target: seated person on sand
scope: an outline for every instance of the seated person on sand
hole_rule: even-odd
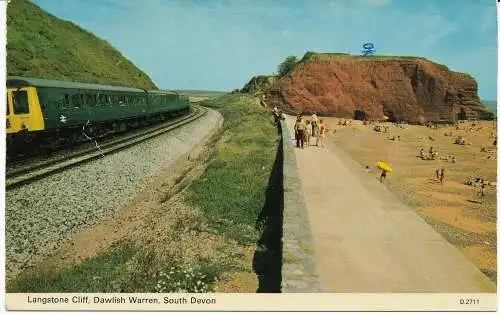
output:
[[[420,151],[420,155],[419,153],[420,157],[420,158],[425,159],[426,156],[425,155],[424,148],[421,148]]]

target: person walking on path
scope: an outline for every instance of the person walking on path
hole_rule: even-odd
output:
[[[311,118],[312,120],[312,137],[317,137],[318,135],[318,125],[319,120],[317,116],[316,112],[313,112],[313,114]]]
[[[306,125],[305,142],[306,146],[309,147],[310,145],[311,138],[312,134],[312,130],[313,130],[311,121],[307,120],[306,121]]]
[[[320,120],[319,122],[317,138],[316,142],[316,146],[319,146],[320,143],[322,148],[323,146],[324,148],[324,140],[326,131],[326,127],[323,122],[323,120]]]
[[[442,185],[444,183],[445,169],[443,168],[441,168],[439,176],[439,180]]]
[[[296,140],[296,144],[297,148],[304,148],[304,135],[306,127],[305,123],[304,122],[300,116],[297,119],[294,127],[296,136],[295,135]]]

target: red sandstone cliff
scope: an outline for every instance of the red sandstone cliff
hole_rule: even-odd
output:
[[[343,54],[321,54],[308,52],[290,73],[276,81],[265,93],[266,102],[270,107],[278,106],[289,112],[297,113],[299,112],[310,113],[314,111],[323,116],[335,116],[354,119],[356,111],[364,113],[368,119],[381,119],[386,116],[393,120],[402,120],[414,123],[422,123],[426,121],[453,121],[457,119],[469,119],[473,118],[486,119],[493,118],[491,114],[478,98],[476,81],[469,75],[451,71],[445,66],[417,57],[373,57],[351,56]]]

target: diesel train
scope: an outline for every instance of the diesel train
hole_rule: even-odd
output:
[[[185,114],[190,111],[190,105],[188,97],[175,92],[160,90],[149,90],[127,87],[92,84],[24,77],[8,76],[7,81],[6,123],[7,145],[7,152],[17,150],[21,147],[35,148],[38,144],[54,147],[91,138],[100,138],[112,133],[116,133],[162,121],[174,116]]]

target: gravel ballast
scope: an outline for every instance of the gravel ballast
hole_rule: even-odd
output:
[[[154,179],[155,175],[171,166],[176,160],[205,143],[222,125],[223,117],[216,111],[208,109],[207,113],[197,120],[160,136],[119,152],[70,169],[6,192],[6,269],[8,278],[37,259],[48,255],[56,249],[75,232],[96,224],[129,202]]]

